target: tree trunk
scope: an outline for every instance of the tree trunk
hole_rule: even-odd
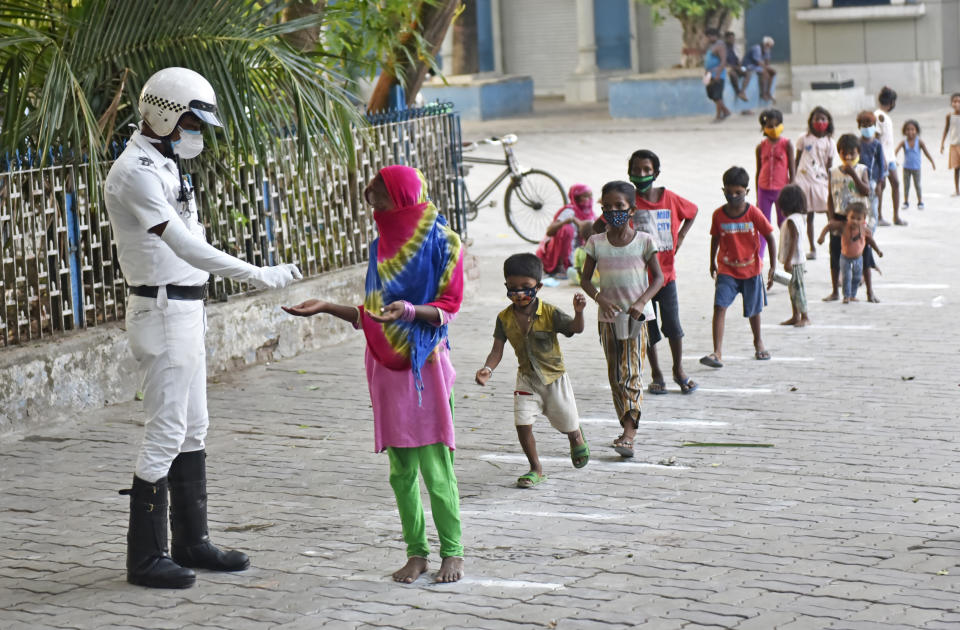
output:
[[[478,72],[477,29],[477,7],[476,2],[465,3],[464,8],[453,26],[453,47],[452,66],[449,73],[455,75],[472,74]]]
[[[721,34],[729,27],[732,17],[730,9],[713,9],[707,11],[705,16],[696,17],[685,15],[676,16],[681,23],[683,31],[683,46],[681,60],[681,66],[685,68],[693,68],[702,66],[707,47],[707,42],[705,32],[707,28],[717,28]]]
[[[294,0],[283,10],[283,21],[288,21],[313,15],[322,15],[325,9],[327,0]],[[314,27],[295,31],[284,36],[285,41],[298,52],[309,52],[315,50],[320,34],[320,25]]]
[[[415,42],[409,37],[400,45],[408,48],[409,54],[399,54],[395,57],[401,60],[395,68],[385,68],[380,76],[368,103],[368,111],[374,112],[384,110],[388,106],[390,89],[401,82],[397,77],[403,77],[403,83],[406,93],[406,105],[412,105],[426,77],[429,66],[426,60],[416,57]],[[428,53],[435,57],[460,6],[460,0],[440,0],[434,4],[421,3],[415,25],[424,41],[428,43]],[[411,64],[407,59],[412,56],[416,61]]]

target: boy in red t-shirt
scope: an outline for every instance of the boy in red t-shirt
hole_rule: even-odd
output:
[[[684,333],[680,324],[674,258],[693,222],[699,209],[694,204],[663,187],[654,188],[653,183],[660,172],[660,160],[656,154],[648,150],[638,150],[631,155],[628,164],[629,179],[637,187],[636,206],[633,221],[636,229],[647,232],[653,237],[658,249],[657,255],[664,278],[664,285],[651,300],[658,317],[648,322],[648,343],[647,354],[651,368],[651,382],[648,389],[651,394],[666,394],[667,390],[654,345],[663,337],[667,337],[673,360],[673,379],[680,387],[682,393],[687,394],[696,390],[698,385],[685,374],[682,365],[682,338]]]
[[[749,174],[742,167],[732,167],[723,174],[724,193],[727,203],[713,213],[711,232],[710,275],[716,278],[715,301],[712,325],[714,352],[701,358],[699,363],[716,368],[722,367],[722,344],[726,310],[734,301],[738,293],[743,295],[743,315],[748,318],[753,333],[756,360],[768,360],[771,356],[762,343],[760,314],[766,302],[760,255],[760,234],[765,239],[769,253],[770,267],[767,288],[772,286],[777,258],[772,226],[759,209],[746,203],[745,199],[749,183]]]

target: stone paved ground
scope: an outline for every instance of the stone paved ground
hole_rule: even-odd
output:
[[[220,377],[210,386],[211,523],[216,541],[251,552],[253,566],[241,575],[202,574],[192,590],[163,592],[128,586],[123,576],[126,500],[115,492],[128,485],[140,431],[138,403],[131,403],[77,416],[75,421],[0,439],[0,628],[491,628],[603,628],[870,629],[960,627],[957,430],[957,259],[952,248],[960,227],[960,202],[951,198],[944,162],[936,173],[923,172],[928,210],[906,212],[911,227],[882,229],[876,238],[886,254],[876,288],[882,304],[824,304],[829,265],[823,256],[808,268],[812,327],[800,330],[775,325],[790,313],[785,289],[772,290],[763,331],[773,361],[754,362],[747,323],[732,308],[728,318],[725,368],[713,372],[694,360],[710,349],[711,282],[707,274],[709,212],[721,202],[720,173],[733,162],[752,168],[756,121],[740,118],[716,127],[703,121],[610,122],[597,107],[566,114],[554,107],[546,117],[465,125],[466,136],[517,130],[521,161],[552,170],[567,184],[582,180],[594,186],[623,175],[625,158],[634,148],[651,147],[664,158],[662,182],[699,203],[702,212],[678,258],[688,373],[702,385],[696,394],[647,397],[637,459],[625,463],[606,446],[617,432],[595,328],[562,343],[594,457],[587,469],[572,469],[563,438],[541,421],[536,430],[549,481],[530,491],[512,487],[526,467],[512,428],[512,355],[484,390],[471,382],[489,347],[494,314],[505,305],[499,267],[506,254],[531,249],[508,231],[498,208],[485,210],[470,232],[482,274],[451,331],[457,370],[457,452],[468,576],[456,585],[435,585],[427,575],[408,587],[393,583],[387,575],[404,560],[399,524],[387,478],[387,457],[372,453],[372,420],[362,371],[362,340]],[[905,102],[895,117],[919,116],[928,144],[935,147],[946,99]],[[542,296],[567,308],[575,290],[565,286],[545,289]],[[765,443],[771,448],[685,447],[688,442]],[[795,138],[804,121],[788,115],[786,132]],[[476,190],[487,176],[477,170],[469,182]]]

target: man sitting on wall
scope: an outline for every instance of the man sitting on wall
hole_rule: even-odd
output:
[[[745,54],[742,62],[746,69],[742,85],[744,91],[749,84],[751,73],[757,73],[760,99],[776,103],[771,93],[771,88],[776,71],[770,64],[775,39],[769,36],[764,36],[760,44],[756,44],[750,47]]]

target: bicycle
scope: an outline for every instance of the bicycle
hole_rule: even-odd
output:
[[[503,200],[505,216],[508,223],[519,236],[528,242],[537,243],[544,237],[547,228],[553,220],[554,213],[567,203],[565,192],[560,182],[554,175],[539,169],[522,170],[512,148],[519,139],[513,133],[499,138],[493,137],[463,145],[463,152],[473,150],[479,145],[501,145],[504,151],[504,159],[499,159],[471,156],[462,156],[460,183],[465,203],[467,220],[475,220],[481,205],[495,206],[497,201],[484,202],[505,179],[510,178]],[[506,167],[479,195],[475,200],[471,199],[463,179],[471,168],[470,164],[502,165]]]

